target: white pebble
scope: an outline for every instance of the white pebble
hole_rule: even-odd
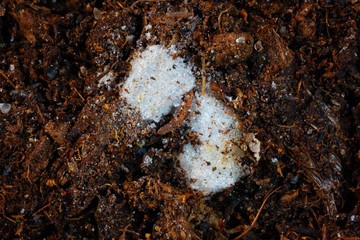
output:
[[[254,153],[259,153],[260,151],[260,146],[261,144],[259,140],[255,138],[249,143],[249,146],[250,150]]]
[[[144,159],[143,163],[147,166],[151,165],[153,162],[152,158],[150,156],[146,155]]]
[[[245,37],[241,36],[243,37],[240,37],[236,39],[236,43],[240,44],[241,43],[245,43],[245,39],[246,41]]]
[[[11,109],[11,105],[7,103],[0,103],[0,110],[3,114],[7,114]]]

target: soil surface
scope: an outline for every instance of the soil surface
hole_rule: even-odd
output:
[[[360,77],[359,44],[360,4],[359,0],[257,1],[140,0],[136,1],[104,0],[87,1],[2,0],[0,6],[0,239],[284,239],[359,239],[360,235]],[[119,85],[123,84],[131,68],[130,61],[137,52],[153,44],[173,46],[193,69],[199,83],[195,91],[201,91],[204,78],[218,99],[234,110],[242,122],[244,131],[254,133],[261,142],[260,162],[249,155],[240,160],[251,167],[251,174],[237,182],[236,186],[207,197],[187,187],[186,176],[178,167],[177,154],[188,137],[180,122],[175,130],[158,135],[157,130],[173,120],[173,113],[166,116],[153,128],[138,129],[133,113],[126,111],[119,95]],[[98,82],[111,70],[114,80],[105,85]],[[152,164],[145,164],[144,159],[152,159]]]

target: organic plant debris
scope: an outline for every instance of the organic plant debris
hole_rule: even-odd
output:
[[[360,235],[360,102],[359,41],[360,5],[359,0],[259,1],[136,0],[55,1],[37,0],[2,0],[0,7],[0,239],[240,239],[358,239]],[[237,160],[249,167],[250,173],[225,190],[206,196],[190,187],[185,171],[181,170],[178,158],[185,144],[201,144],[199,137],[193,134],[185,123],[189,117],[179,106],[173,106],[171,112],[155,121],[146,121],[119,96],[132,68],[131,60],[140,52],[152,45],[160,45],[168,49],[176,49],[173,58],[181,57],[197,79],[194,94],[201,94],[205,88],[220,102],[236,114],[242,131],[255,134],[262,147],[257,159],[250,153]],[[187,110],[191,103],[185,95],[181,105]]]

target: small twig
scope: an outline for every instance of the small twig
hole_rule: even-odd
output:
[[[122,9],[126,9],[125,8],[121,3],[117,1],[117,3]]]
[[[202,95],[206,94],[205,93],[206,83],[205,66],[205,58],[203,55],[202,60]]]
[[[51,11],[50,9],[43,6],[36,5],[34,2],[30,4],[27,4],[28,7],[32,8],[32,9],[37,11],[42,10],[47,12],[51,12]]]
[[[175,34],[174,33],[170,42],[167,46],[167,48],[170,48],[173,43],[178,35],[177,31]]]
[[[39,106],[37,105],[39,104],[34,104],[35,107],[39,117],[40,122],[44,124],[46,123],[46,121],[41,111]]]
[[[0,74],[8,81],[13,88],[18,89],[18,87],[7,77],[3,71],[4,70],[0,70]]]
[[[109,68],[102,73],[95,77],[92,81],[93,82],[98,81],[112,70],[116,65],[117,63],[118,65],[119,61],[115,61],[115,62],[111,64],[110,68]]]
[[[77,94],[78,94],[82,101],[85,102],[85,99],[84,98],[80,93],[75,86],[72,86]]]
[[[329,27],[330,23],[329,25],[328,16],[328,12],[326,9],[326,14],[325,18],[326,16],[325,20],[326,24],[326,29],[328,38],[330,38]]]
[[[10,166],[15,165],[13,164],[21,163],[25,160],[26,156],[24,153],[23,155],[19,161],[15,161],[10,163]]]
[[[15,224],[16,224],[16,221],[12,219],[11,218],[6,216],[7,215],[3,215],[3,217],[12,222]]]
[[[166,19],[167,18],[171,18],[169,19],[175,18],[179,18],[183,19],[184,18],[188,18],[193,16],[193,13],[189,12],[179,13],[174,12],[176,13],[171,13],[171,15],[165,15],[160,18],[162,18]]]
[[[126,39],[124,43],[122,44],[121,48],[123,48],[127,43],[129,38],[129,34],[125,31],[120,31],[121,33],[125,33],[126,37]]]
[[[1,215],[6,219],[14,223],[15,225],[16,223],[16,221],[12,219],[11,218],[6,216],[5,214],[5,210],[4,208],[6,200],[4,195],[1,193],[0,192],[1,199],[2,197],[1,208]],[[2,191],[4,191],[3,189]]]
[[[71,84],[73,83],[68,82],[70,81],[65,80],[70,87],[74,89],[74,90],[79,96],[84,103],[85,101],[85,99],[77,89],[76,87]]]
[[[327,231],[326,227],[325,222],[322,227],[322,240],[327,240],[327,232],[326,229]]]
[[[229,11],[230,7],[229,8],[221,12],[218,17],[218,21],[219,31],[221,32],[222,31],[221,26],[221,20],[222,14],[227,13],[225,12]]]
[[[34,213],[32,215],[34,216],[38,213],[45,209],[46,208],[50,206],[50,204],[51,203],[47,204],[38,210]]]
[[[246,230],[240,235],[233,240],[236,240],[241,239],[243,237],[253,228],[263,208],[266,202],[270,196],[281,188],[283,186],[281,186],[277,188],[268,194],[264,200],[256,216],[248,229]]]
[[[27,172],[26,176],[31,185],[33,184],[30,178],[30,164],[28,164]]]
[[[110,66],[110,70],[112,70],[119,62],[120,61],[116,61]]]
[[[177,110],[179,111],[175,114],[173,119],[168,123],[160,128],[157,132],[157,134],[162,135],[164,135],[170,132],[172,132],[179,128],[180,124],[184,121],[188,114],[188,109],[189,111],[192,102],[193,96],[193,90],[191,90],[185,97],[182,106]]]
[[[119,229],[119,231],[124,232],[132,233],[136,235],[140,235],[136,232],[131,230],[128,230],[128,229],[131,224],[129,224],[123,229]]]
[[[44,211],[45,216],[53,223],[54,223],[54,220],[53,219],[48,212]]]
[[[120,236],[119,240],[124,240],[126,239],[125,235],[126,237],[126,233],[131,233],[136,235],[139,236],[139,234],[134,231],[130,230],[127,230],[127,228],[131,225],[129,224],[123,229],[118,229],[124,233]]]
[[[5,204],[6,200],[4,195],[1,193],[0,194],[0,195],[2,199],[1,205],[1,209],[0,210],[1,210],[1,214],[5,215]]]

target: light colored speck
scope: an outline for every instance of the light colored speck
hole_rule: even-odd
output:
[[[9,66],[9,70],[12,71],[15,69],[15,65],[14,64],[10,64]]]
[[[249,142],[248,140],[249,144],[248,143],[250,150],[254,153],[259,153],[260,151],[260,146],[261,144],[259,140],[255,138],[255,134],[247,134],[253,137],[252,138]]]
[[[110,86],[113,81],[114,81],[115,77],[114,73],[112,72],[114,71],[110,71],[104,75],[99,81],[98,86],[99,88],[103,86],[107,87],[108,92],[111,88]],[[97,74],[100,75],[100,73]]]
[[[272,80],[271,86],[274,90],[276,87],[276,83],[273,81]]]
[[[264,49],[262,45],[262,42],[261,41],[257,41],[254,45],[254,48],[255,50],[260,52],[261,51]]]
[[[80,70],[81,73],[86,73],[86,67],[84,66],[80,66],[79,70]]]
[[[281,27],[279,31],[280,33],[284,33],[286,30],[286,26],[281,26]]]
[[[230,102],[234,99],[230,96],[225,96],[226,99]]]
[[[7,114],[11,109],[11,105],[7,103],[0,103],[0,110],[3,114]]]
[[[148,166],[152,164],[153,162],[152,158],[150,156],[146,155],[143,162],[144,162],[145,165]]]
[[[243,37],[240,37],[236,39],[236,43],[240,44],[241,43],[245,43],[245,39],[246,41],[245,37],[241,36]]]
[[[95,7],[94,6],[93,12],[94,18],[97,20],[101,20],[102,19],[101,10]]]

